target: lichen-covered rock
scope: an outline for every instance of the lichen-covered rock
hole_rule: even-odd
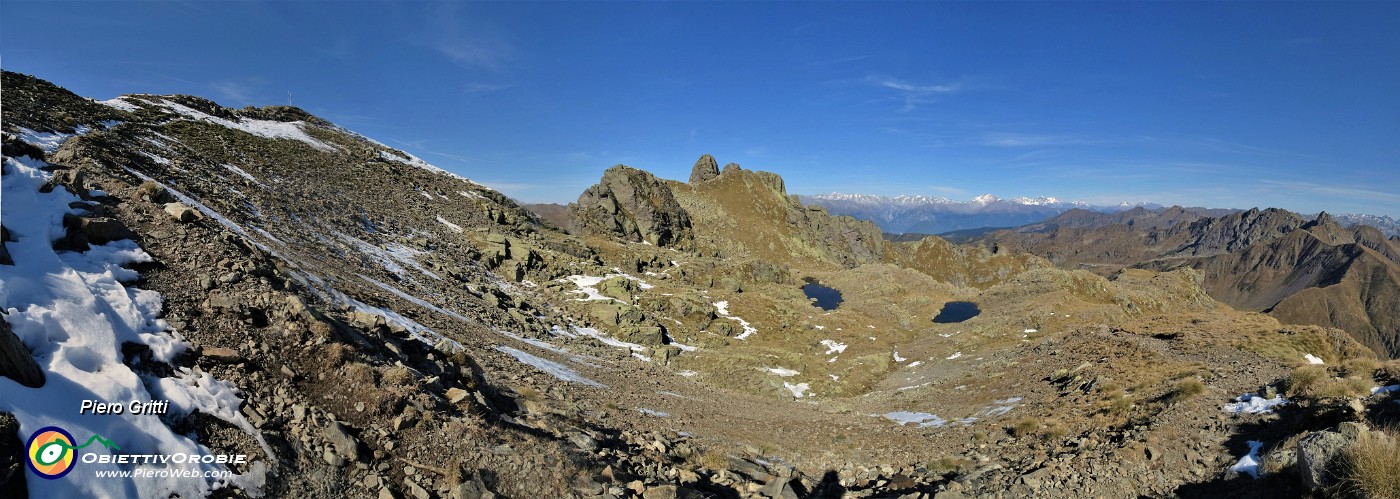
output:
[[[1309,434],[1301,439],[1298,444],[1297,459],[1297,465],[1305,490],[1310,491],[1329,486],[1335,482],[1335,461],[1342,452],[1351,444],[1346,437],[1339,433],[1330,431],[1321,431]]]
[[[646,242],[659,246],[677,246],[691,239],[691,218],[674,198],[670,188],[661,180],[647,172],[620,165],[606,170],[601,181],[581,194],[576,204],[569,205],[572,228],[578,233],[614,236],[633,242]]]

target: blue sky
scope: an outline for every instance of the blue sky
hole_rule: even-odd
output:
[[[1043,195],[1102,203],[1137,201],[1219,207],[1276,206],[1304,212],[1400,213],[1400,3],[1179,3],[1118,3],[699,3],[61,2],[1,1],[0,62],[8,69],[34,74],[88,96],[104,99],[125,93],[186,93],[207,96],[227,106],[282,104],[292,91],[294,104],[528,202],[569,202],[613,164],[622,163],[683,181],[699,154],[783,174],[792,193],[842,192],[939,195],[961,200],[987,192],[1003,197]]]

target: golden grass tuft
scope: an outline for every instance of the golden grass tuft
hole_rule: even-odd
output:
[[[1345,454],[1345,467],[1343,473],[1345,482],[1363,496],[1374,499],[1400,499],[1400,439],[1400,433],[1393,429],[1370,431],[1362,435]]]
[[[1187,378],[1177,383],[1168,396],[1168,402],[1174,404],[1202,394],[1206,392],[1206,386],[1201,380],[1194,378]]]

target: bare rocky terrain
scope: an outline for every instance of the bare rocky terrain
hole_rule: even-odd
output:
[[[3,83],[6,178],[34,165],[51,179],[48,190],[79,197],[64,213],[10,213],[66,220],[60,234],[8,234],[7,239],[49,237],[56,251],[79,254],[127,238],[151,256],[128,285],[161,294],[163,321],[190,347],[167,363],[136,342],[123,344],[121,361],[150,381],[196,370],[237,387],[237,415],[193,412],[162,417],[162,423],[211,450],[257,455],[262,486],[212,488],[217,497],[1048,497],[1354,495],[1336,475],[1339,444],[1316,460],[1306,437],[1351,440],[1398,417],[1393,392],[1368,389],[1400,383],[1400,367],[1381,361],[1374,343],[1325,326],[1288,326],[1276,310],[1267,315],[1222,304],[1212,260],[1096,272],[1058,267],[1032,244],[958,245],[936,238],[888,243],[875,225],[800,203],[777,175],[701,157],[686,183],[618,164],[567,208],[541,217],[496,192],[290,106],[233,109],[193,96],[132,95],[98,103],[33,77],[6,72]],[[55,385],[22,342],[0,342],[0,374],[39,393]],[[0,493],[24,497],[26,469],[8,460],[33,430],[0,416]],[[1244,241],[1280,240],[1273,229],[1247,229],[1193,240],[1195,258],[1222,258]],[[839,290],[843,301],[831,311],[816,307],[801,288],[810,279]],[[949,301],[975,301],[982,313],[958,324],[931,321]],[[1331,244],[1360,245],[1361,259],[1380,252],[1361,229],[1331,232]],[[1272,412],[1226,411],[1241,399],[1277,400],[1280,392],[1291,400]],[[1234,469],[1255,441],[1259,478]],[[6,323],[25,307],[24,296],[9,294]],[[1150,253],[1139,245],[1123,245],[1124,261]],[[1177,235],[1164,221],[1152,244]],[[1319,238],[1321,223],[1293,231]],[[1306,386],[1298,375],[1322,369]],[[1176,222],[1207,220],[1182,212]]]

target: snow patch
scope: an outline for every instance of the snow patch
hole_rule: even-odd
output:
[[[1252,477],[1257,479],[1259,474],[1258,469],[1259,465],[1258,456],[1258,452],[1264,443],[1252,440],[1247,442],[1249,449],[1248,453],[1232,466],[1228,470],[1248,474]]]
[[[767,371],[773,374],[777,375],[781,377],[789,377],[794,376],[800,374],[800,372],[795,370],[783,368],[768,368]]]
[[[745,340],[753,334],[757,332],[756,328],[752,327],[750,323],[743,319],[737,316],[730,315],[728,311],[729,301],[719,301],[714,303],[718,315],[739,322],[744,332],[735,336],[735,339],[741,340]]]
[[[457,233],[463,233],[464,231],[460,226],[453,223],[447,220],[440,215],[436,216],[436,220],[446,226],[453,231]]]
[[[1310,364],[1315,365],[1323,365],[1326,363],[1322,359],[1313,355],[1309,353],[1305,355],[1304,359]]]
[[[821,340],[820,344],[826,347],[827,349],[825,353],[827,355],[843,353],[849,345],[829,339]]]
[[[963,352],[959,351],[945,358],[945,360],[954,360],[963,356]]]
[[[307,134],[302,128],[304,122],[284,122],[243,118],[234,121],[210,115],[177,103],[164,101],[159,104],[170,111],[184,116],[195,121],[200,121],[238,130],[264,138],[294,140],[304,143],[318,150],[328,152],[334,152],[339,149],[316,139]]]
[[[809,397],[813,395],[806,392],[810,390],[809,383],[799,383],[795,384],[787,382],[783,383],[785,389],[789,390],[795,398]]]
[[[1261,414],[1274,412],[1274,407],[1287,403],[1289,401],[1281,395],[1276,395],[1274,398],[1268,399],[1253,393],[1246,393],[1235,399],[1235,402],[1226,404],[1223,408],[1224,412],[1235,414]]]
[[[946,425],[947,421],[940,417],[934,414],[920,412],[900,411],[896,411],[883,414],[884,418],[894,421],[903,425],[907,425],[911,424],[920,427],[933,427],[940,428]]]
[[[189,435],[172,431],[160,418],[129,414],[95,417],[79,415],[76,409],[84,399],[112,402],[171,400],[170,413],[177,418],[195,410],[219,418],[249,433],[270,457],[271,451],[237,410],[242,403],[235,388],[206,374],[180,370],[172,379],[139,375],[124,364],[121,344],[128,342],[150,346],[154,358],[167,361],[189,348],[187,342],[160,317],[164,301],[159,293],[126,286],[140,276],[125,265],[153,260],[131,240],[113,241],[82,253],[53,251],[51,243],[63,235],[62,217],[79,198],[60,189],[45,194],[37,191],[51,176],[39,169],[48,165],[32,158],[6,158],[0,196],[6,225],[16,239],[6,245],[16,265],[0,267],[0,310],[4,310],[15,334],[33,354],[45,376],[45,384],[37,390],[0,378],[0,411],[12,413],[19,421],[21,438],[47,426],[59,426],[81,440],[96,434],[110,439],[126,454],[213,454]],[[82,470],[61,480],[29,479],[29,494],[34,497],[204,497],[216,488],[237,485],[253,496],[260,496],[266,468],[257,460],[244,475],[214,480],[126,480],[97,478],[97,473],[157,469],[156,465],[119,466],[114,464],[78,463]],[[226,468],[212,464],[193,464],[182,468],[201,474]],[[106,453],[96,447],[78,453]]]
[[[663,418],[668,417],[671,415],[665,412],[646,408],[639,408],[638,411],[643,414],[649,416]]]
[[[563,381],[572,382],[605,389],[607,386],[583,376],[567,366],[545,359],[533,355],[508,346],[495,346],[496,350],[510,355],[520,362],[533,367]]]

